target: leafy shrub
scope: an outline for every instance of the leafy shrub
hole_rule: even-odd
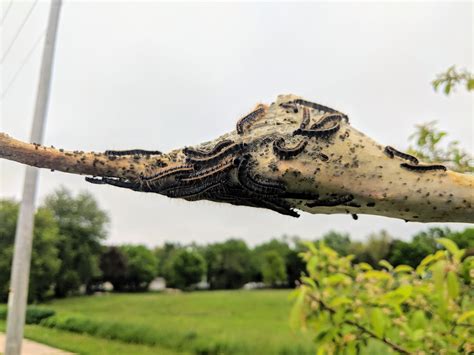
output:
[[[27,308],[25,320],[26,324],[38,324],[44,319],[54,316],[55,311],[51,309],[33,306]],[[7,320],[7,306],[0,306],[0,320]]]
[[[474,352],[474,256],[464,256],[465,251],[459,249],[455,243],[445,238],[440,238],[436,241],[447,249],[439,250],[423,259],[416,269],[406,265],[393,266],[385,260],[380,261],[381,270],[376,270],[366,263],[352,264],[352,256],[341,257],[333,250],[322,243],[316,246],[311,243],[306,243],[308,250],[301,254],[307,263],[308,276],[301,278],[302,285],[294,292],[295,300],[290,319],[293,327],[302,327],[316,334],[314,340],[318,354],[381,354],[392,353],[415,354],[453,354]]]

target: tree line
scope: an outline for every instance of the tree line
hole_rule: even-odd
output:
[[[110,282],[114,287],[114,291],[145,291],[156,276],[165,277],[168,288],[193,289],[201,281],[205,280],[210,289],[237,289],[250,282],[264,283],[268,287],[294,287],[307,268],[300,255],[304,250],[300,238],[285,236],[251,247],[243,240],[235,238],[224,241],[202,245],[193,243],[188,245],[168,242],[156,248],[139,245],[108,246],[103,244],[107,235],[108,215],[98,205],[92,195],[84,192],[75,196],[62,187],[47,197],[36,212],[29,296],[30,301],[37,302],[54,297],[64,297],[80,293],[92,293],[105,282]],[[316,244],[321,240],[341,255],[355,255],[354,263],[365,262],[378,269],[380,260],[386,260],[395,266],[403,264],[415,267],[427,255],[432,254],[440,248],[435,239],[442,237],[452,239],[461,248],[474,248],[474,228],[468,228],[461,232],[454,232],[447,228],[431,228],[415,235],[410,241],[399,240],[382,231],[371,235],[364,241],[353,241],[348,234],[332,231],[314,240]],[[7,300],[15,231],[19,204],[11,199],[0,200],[0,284],[0,303]]]

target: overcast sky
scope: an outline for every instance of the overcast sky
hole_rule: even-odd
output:
[[[419,3],[236,3],[78,2],[65,0],[61,16],[49,112],[44,143],[67,149],[95,150],[136,148],[167,150],[208,140],[233,129],[237,119],[259,102],[272,102],[278,94],[293,93],[348,113],[353,125],[381,143],[404,149],[416,123],[435,120],[467,149],[473,152],[473,96],[461,90],[449,97],[434,93],[429,83],[436,75],[454,64],[473,70],[473,2]],[[436,224],[407,223],[390,218],[361,215],[357,222],[348,215],[334,216],[304,214],[298,219],[279,215],[271,211],[204,202],[189,202],[86,183],[82,177],[44,170],[40,174],[38,201],[62,184],[75,192],[90,191],[111,216],[109,243],[143,243],[153,246],[165,241],[196,242],[222,241],[230,237],[241,237],[252,245],[284,234],[315,238],[332,229],[350,232],[357,240],[384,228],[398,238],[408,238],[416,232]],[[40,44],[2,100],[1,131],[28,141],[41,52]],[[3,64],[2,71],[3,92],[46,24],[49,2],[39,2]],[[1,161],[0,197],[21,198],[24,167],[16,163]],[[4,53],[33,2],[14,2],[3,24],[2,45]],[[454,229],[467,225],[449,224]]]

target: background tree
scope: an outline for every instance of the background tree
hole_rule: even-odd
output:
[[[105,247],[101,255],[100,260],[100,267],[102,275],[101,280],[110,282],[113,286],[115,291],[123,291],[126,287],[127,278],[128,274],[128,261],[127,257],[121,249],[112,245],[111,247]]]
[[[196,251],[183,249],[174,253],[167,265],[166,278],[167,283],[172,287],[183,289],[189,288],[202,280],[206,272],[206,260]]]
[[[157,275],[164,276],[166,266],[171,258],[175,253],[183,248],[179,243],[171,242],[165,242],[163,246],[154,248],[153,252],[157,260]]]
[[[271,250],[264,253],[263,257],[262,268],[263,280],[265,284],[272,286],[276,286],[287,283],[287,276],[285,262],[282,256],[275,250]]]
[[[72,196],[71,192],[64,188],[61,188],[45,199],[45,206],[51,210],[58,225],[61,238],[59,245],[59,257],[62,261],[55,287],[55,296],[62,297],[78,291],[81,285],[85,285],[88,290],[93,281],[100,276],[99,259],[101,251],[101,241],[106,238],[106,226],[109,220],[106,212],[100,209],[94,197],[86,192],[79,193],[76,197]]]
[[[290,266],[288,263],[288,255],[290,254],[291,250],[290,246],[287,241],[287,237],[283,236],[282,238],[278,239],[274,238],[267,242],[257,245],[252,251],[252,260],[251,265],[252,267],[251,274],[252,281],[256,281],[259,282],[264,281],[263,269],[265,260],[265,256],[267,252],[274,252],[278,254],[283,262],[284,270],[285,275],[287,275],[287,270]],[[287,284],[286,276],[284,280],[280,280]]]
[[[124,245],[120,247],[121,252],[126,256],[128,264],[124,289],[131,291],[143,291],[147,289],[149,284],[154,278],[156,275],[157,261],[152,251],[143,245]]]
[[[53,286],[62,262],[58,259],[58,245],[60,240],[58,232],[58,227],[51,212],[45,208],[39,208],[35,214],[34,227],[34,233],[29,288],[29,301],[42,301],[52,296]],[[8,293],[16,225],[19,208],[19,204],[11,200],[0,200],[0,302],[5,302],[8,297]]]
[[[336,251],[340,255],[344,256],[348,255],[350,250],[351,244],[350,236],[346,233],[342,233],[334,231],[330,231],[323,236],[322,239],[326,245]]]
[[[350,254],[355,255],[354,262],[364,262],[369,264],[374,267],[378,267],[378,262],[383,259],[387,258],[391,249],[391,246],[393,238],[384,230],[380,231],[381,232],[371,234],[366,242],[353,242],[349,248]]]
[[[250,281],[251,269],[250,265],[251,253],[247,245],[243,240],[234,239],[230,239],[222,243],[211,244],[206,247],[204,256],[208,266],[207,273],[207,279],[212,289],[233,289],[242,287],[246,282]]]

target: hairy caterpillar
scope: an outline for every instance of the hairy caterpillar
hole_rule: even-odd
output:
[[[321,117],[321,119],[316,123],[310,127],[312,130],[316,130],[320,129],[330,122],[338,122],[338,123],[343,120],[345,116],[339,113],[330,113],[332,114],[327,114]]]
[[[277,195],[281,194],[285,192],[285,188],[280,183],[262,179],[257,176],[256,177],[252,177],[249,170],[249,166],[250,156],[246,155],[235,161],[238,165],[238,179],[241,185],[247,190],[253,193],[261,195]]]
[[[313,137],[326,138],[331,136],[337,133],[340,128],[340,124],[336,122],[336,124],[329,128],[325,129],[303,129],[299,128],[293,132],[293,136],[298,135],[300,135],[308,137]]]
[[[154,175],[148,176],[142,176],[141,179],[145,181],[154,181],[172,175],[190,172],[194,170],[194,169],[192,165],[182,165],[174,167],[162,171]]]
[[[261,117],[262,117],[265,112],[265,106],[261,104],[255,109],[255,110],[250,113],[239,120],[236,125],[236,129],[238,134],[240,135],[244,133],[244,128],[245,126],[249,126],[255,121]]]
[[[205,156],[197,157],[189,157],[186,159],[190,162],[203,163],[212,163],[225,157],[243,151],[247,147],[247,143],[240,143],[228,145],[218,150],[216,153]]]
[[[122,150],[118,151],[114,150],[106,150],[104,154],[108,156],[114,156],[135,155],[162,155],[162,152],[158,151],[154,151],[138,149],[133,149],[135,150]]]
[[[310,111],[308,108],[304,107],[303,112],[303,117],[302,121],[300,125],[300,129],[307,129],[305,128],[309,125],[311,117],[310,112]]]
[[[189,198],[195,196],[201,195],[206,192],[222,184],[224,182],[221,180],[217,180],[210,179],[204,180],[198,184],[194,183],[190,185],[181,186],[177,186],[162,190],[160,193],[162,193],[169,197],[174,198]]]
[[[396,156],[409,161],[414,165],[418,165],[419,163],[418,159],[415,157],[411,155],[401,152],[390,146],[386,146],[384,150],[384,152],[388,157],[393,159]]]
[[[131,189],[135,191],[140,191],[139,185],[128,181],[124,181],[119,179],[105,178],[107,177],[99,178],[101,179],[97,178],[86,177],[85,180],[90,183],[97,184],[105,184],[112,185],[118,187],[124,188]]]
[[[206,169],[201,170],[189,175],[182,179],[180,180],[184,182],[195,181],[200,180],[226,171],[233,167],[234,167],[233,158],[225,160],[224,161],[216,165]]]
[[[307,145],[307,141],[302,141],[294,147],[292,148],[288,148],[284,147],[284,139],[282,138],[278,138],[280,139],[275,140],[273,144],[273,150],[276,155],[281,159],[286,160],[296,156],[302,152],[303,152],[305,148]]]
[[[413,165],[406,163],[401,163],[400,165],[401,167],[411,171],[422,172],[437,170],[439,170],[446,171],[447,169],[445,166],[441,165]]]
[[[197,150],[187,147],[183,149],[183,153],[188,157],[193,158],[207,158],[216,154],[223,150],[225,148],[235,143],[231,140],[225,140],[218,143],[209,151],[208,152],[196,149]]]

